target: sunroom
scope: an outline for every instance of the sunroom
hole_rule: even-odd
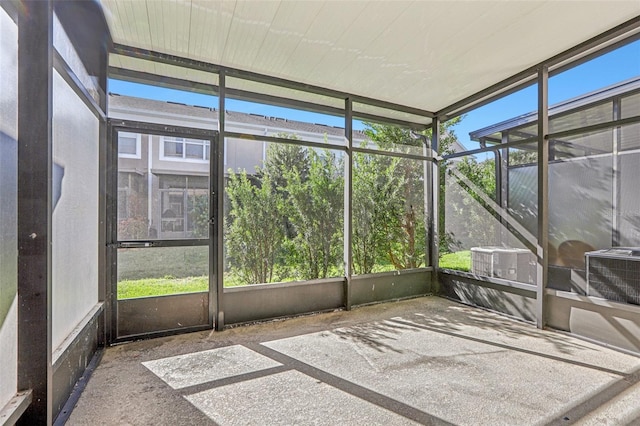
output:
[[[640,168],[640,6],[637,1],[596,2],[290,1],[2,1],[0,10],[1,52],[0,105],[0,420],[5,423],[35,424],[65,421],[69,402],[105,347],[136,340],[208,330],[222,331],[237,325],[427,296],[442,297],[576,336],[637,356],[640,352],[640,193],[635,186]]]

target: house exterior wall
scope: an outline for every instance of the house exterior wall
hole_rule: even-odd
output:
[[[139,147],[135,154],[120,154],[118,159],[119,175],[119,220],[138,221],[132,224],[123,224],[121,239],[155,238],[186,238],[194,236],[186,209],[191,197],[199,194],[207,187],[202,178],[209,177],[210,165],[208,160],[170,157],[165,151],[171,142],[170,136],[139,134]],[[255,135],[255,140],[227,137],[224,143],[224,174],[245,172],[252,175],[266,158],[268,143],[260,140],[260,136],[294,138],[306,141],[339,145],[344,143],[344,136],[339,133],[343,130],[326,126],[290,121],[235,112],[227,112],[226,132]],[[189,106],[116,95],[112,95],[109,116],[113,120],[136,121],[189,128],[214,129],[218,127],[218,112],[212,109]],[[167,204],[178,205],[181,189],[184,190],[184,206],[178,214],[179,218],[172,220],[175,213]],[[139,234],[138,229],[143,226],[148,227],[148,233]],[[183,187],[178,182],[181,177],[186,179]],[[216,152],[214,145],[209,152]],[[128,132],[125,137],[133,137]]]
[[[237,173],[245,171],[249,174],[254,174],[256,166],[261,166],[266,154],[267,143],[260,141],[240,140],[232,138],[228,138],[225,148],[225,174],[228,175],[230,171]]]

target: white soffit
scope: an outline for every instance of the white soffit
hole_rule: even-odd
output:
[[[291,80],[431,111],[437,111],[635,17],[640,15],[640,0],[455,1],[361,1],[294,1],[124,0],[102,0],[114,43],[180,56]]]

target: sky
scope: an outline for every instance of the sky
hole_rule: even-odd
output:
[[[549,101],[550,105],[569,99],[636,77],[640,76],[640,40],[634,42],[550,78],[549,83]],[[489,104],[467,113],[458,125],[453,128],[460,141],[469,149],[478,148],[477,144],[469,140],[469,132],[533,111],[537,109],[537,86],[533,85]],[[115,80],[109,80],[109,91],[113,93],[200,106],[217,107],[217,97]],[[230,110],[342,127],[344,126],[344,118],[261,104],[227,99],[226,109]],[[354,121],[354,129],[361,130],[364,126],[360,121]],[[369,97],[376,98],[374,93]]]
[[[548,95],[550,105],[574,98],[596,90],[610,86],[640,75],[640,40],[639,40],[554,76],[549,79]],[[524,114],[537,110],[537,85],[533,85],[468,113],[457,127],[453,128],[462,143],[471,150],[478,147],[475,142],[469,142],[469,132]]]

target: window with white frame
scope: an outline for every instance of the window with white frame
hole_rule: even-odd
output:
[[[128,158],[141,159],[141,134],[132,133],[126,132],[118,132],[118,156],[122,158]]]
[[[209,161],[210,155],[210,142],[207,140],[194,139],[170,136],[162,136],[160,145],[161,149],[160,154],[161,159],[166,160],[192,161],[197,162],[205,162]]]

